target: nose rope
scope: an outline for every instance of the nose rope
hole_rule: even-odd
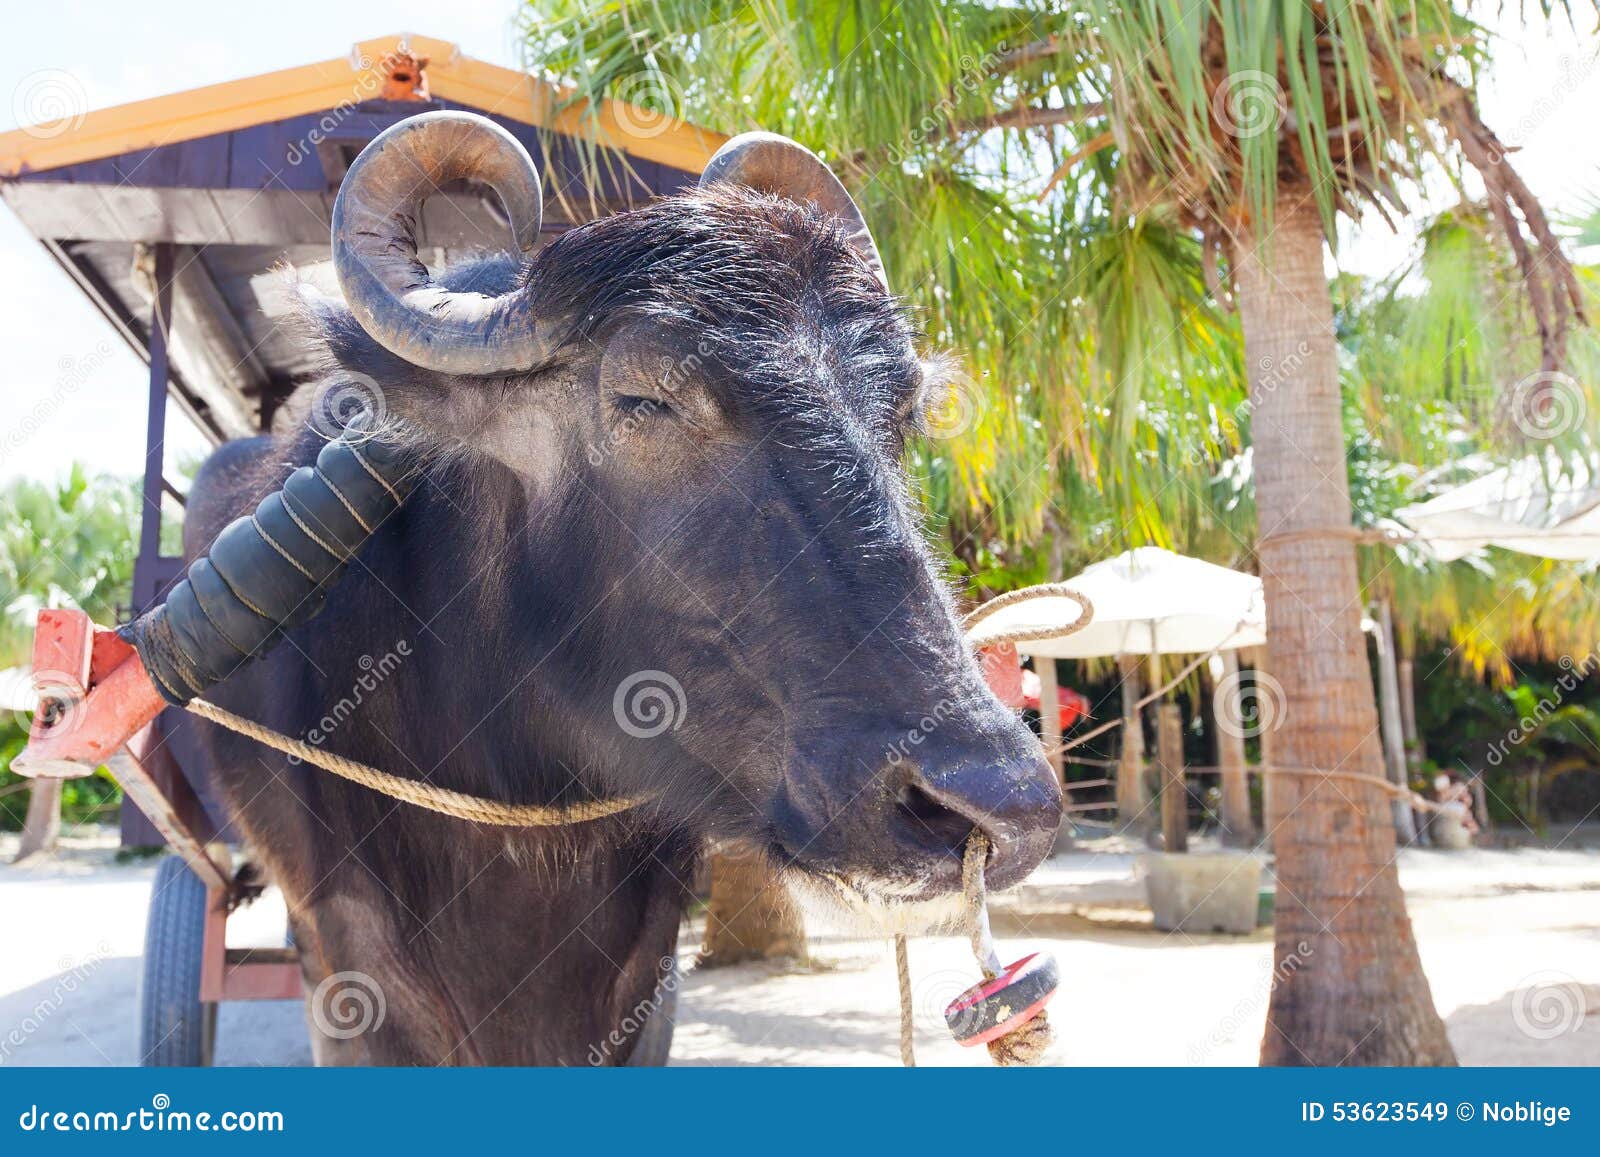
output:
[[[994,980],[1003,969],[993,942],[987,911],[984,875],[990,844],[986,836],[976,830],[967,840],[963,855],[962,882],[965,922],[972,951],[985,982]],[[999,1066],[1034,1065],[1041,1061],[1053,1040],[1053,1030],[1042,1007],[1031,1019],[986,1044],[992,1060]],[[914,1004],[909,964],[908,939],[904,933],[895,935],[894,944],[900,1007],[900,1054],[904,1067],[916,1067],[914,1043]]]
[[[986,639],[984,644],[1029,642],[1066,637],[1086,628],[1094,617],[1094,605],[1086,595],[1067,584],[1053,583],[1003,593],[967,613],[962,620],[963,631],[970,639],[975,627],[996,613],[1018,603],[1049,597],[1070,599],[1079,606],[1079,615],[1072,623],[1013,628]],[[977,829],[968,838],[963,851],[962,884],[965,922],[973,955],[986,983],[996,979],[1003,967],[994,946],[987,909],[984,871],[991,842]],[[1005,1034],[986,1043],[992,1060],[1002,1066],[1039,1064],[1053,1039],[1053,1031],[1042,1006],[1033,1016]],[[896,933],[894,943],[900,1010],[900,1054],[904,1067],[915,1067],[914,1032],[914,1004],[909,964],[908,936]]]

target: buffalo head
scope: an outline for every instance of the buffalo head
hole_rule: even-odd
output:
[[[657,816],[676,830],[755,841],[796,874],[853,905],[905,912],[910,901],[946,902],[958,891],[963,844],[974,830],[990,837],[994,884],[1017,881],[1046,855],[1060,818],[1059,788],[1032,735],[989,691],[963,639],[951,595],[926,544],[901,458],[940,386],[887,282],[859,210],[823,162],[791,141],[758,133],[734,139],[712,160],[698,189],[565,232],[538,249],[542,205],[535,167],[514,139],[480,117],[436,112],[404,121],[373,142],[348,173],[335,210],[334,261],[347,308],[324,302],[312,309],[335,366],[325,390],[353,377],[375,384],[387,413],[451,463],[460,517],[503,520],[505,556],[485,561],[497,628],[517,639],[517,670],[463,673],[495,685],[484,700],[526,717],[544,749],[593,793],[652,793]],[[498,192],[520,251],[437,274],[419,262],[414,229],[423,200],[448,182],[475,181]]]

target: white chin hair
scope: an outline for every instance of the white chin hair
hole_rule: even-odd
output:
[[[903,883],[886,880],[849,880],[793,867],[784,873],[786,883],[807,914],[838,930],[867,936],[920,935],[961,929],[965,904],[959,891],[932,898],[907,898],[915,889]]]

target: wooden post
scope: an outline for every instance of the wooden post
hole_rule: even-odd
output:
[[[1469,781],[1473,802],[1473,813],[1479,825],[1479,845],[1487,846],[1493,842],[1490,836],[1491,827],[1486,796],[1486,789],[1481,774],[1473,776]]]
[[[1047,758],[1056,772],[1059,781],[1064,784],[1064,762],[1060,749],[1061,743],[1060,712],[1056,660],[1050,657],[1035,655],[1033,660],[1040,687],[1040,736]]]
[[[1380,728],[1388,778],[1398,787],[1407,787],[1408,778],[1401,719],[1401,705],[1395,655],[1391,612],[1387,600],[1380,600],[1377,609],[1378,680]],[[1404,844],[1416,843],[1417,835],[1414,814],[1408,798],[1395,797],[1391,804],[1397,838]]]
[[[730,846],[714,851],[711,860],[711,889],[700,956],[700,967],[714,967],[748,960],[787,957],[806,959],[808,948],[802,915],[783,884],[762,854]]]
[[[1420,772],[1425,756],[1417,725],[1416,716],[1414,661],[1409,653],[1399,653],[1397,644],[1397,672],[1399,687],[1402,728],[1408,771],[1414,776]]]
[[[1142,692],[1139,658],[1132,656],[1120,656],[1118,662],[1121,684],[1122,723],[1116,791],[1119,824],[1124,831],[1145,832],[1151,825],[1144,776],[1144,739],[1142,721],[1137,705]]]
[[[1161,804],[1164,849],[1168,852],[1185,852],[1187,848],[1188,803],[1185,785],[1182,745],[1182,722],[1181,709],[1175,702],[1161,702],[1157,708],[1157,761],[1162,771]]]
[[[1219,712],[1214,705],[1208,721],[1213,731],[1221,783],[1221,814],[1224,843],[1233,847],[1248,847],[1254,845],[1254,830],[1246,767],[1246,757],[1243,731],[1236,728],[1219,726],[1218,721]],[[1225,673],[1217,685],[1228,688],[1234,695],[1238,693],[1239,669],[1237,653],[1231,650],[1219,653]]]
[[[160,568],[164,455],[172,315],[174,252],[171,243],[156,243],[154,247],[155,298],[152,304],[148,344],[149,364],[147,403],[146,456],[143,482],[138,555],[135,561],[132,589],[133,609],[137,615],[158,602],[163,583]]]

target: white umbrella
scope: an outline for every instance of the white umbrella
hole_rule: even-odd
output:
[[[1582,461],[1563,464],[1552,453],[1544,457],[1530,455],[1429,500],[1399,510],[1396,515],[1415,532],[1441,561],[1453,561],[1490,545],[1522,553],[1559,560],[1600,560],[1600,482]]]
[[[33,686],[31,667],[19,666],[0,670],[0,710],[31,713],[37,708],[38,695]]]
[[[1017,651],[1036,656],[1077,659],[1103,656],[1200,653],[1259,645],[1265,643],[1265,615],[1261,579],[1155,547],[1143,547],[1096,564],[1062,584],[1082,593],[1094,605],[1093,619],[1084,629],[1063,637],[1018,641]],[[1082,611],[1068,596],[1038,597],[1007,606],[979,622],[968,635],[976,645],[1049,627],[1074,623]]]

